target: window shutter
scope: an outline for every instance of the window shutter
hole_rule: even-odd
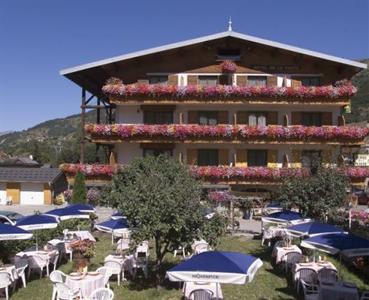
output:
[[[329,150],[324,150],[320,153],[322,153],[322,162],[324,166],[328,166],[332,164],[332,152],[329,148]]]
[[[248,124],[248,112],[244,111],[239,111],[237,114],[237,124]]]
[[[168,76],[168,85],[178,85],[178,75],[172,75],[174,74]]]
[[[291,87],[297,87],[302,86],[302,82],[298,80],[292,79],[291,80]]]
[[[138,85],[144,85],[149,84],[149,80],[147,79],[138,79],[137,82]]]
[[[228,149],[219,149],[218,156],[219,154],[218,160],[219,158],[219,165],[222,165],[227,166],[229,164],[228,153],[229,153]]]
[[[278,166],[277,162],[278,156],[278,150],[268,150],[268,162],[267,166],[273,168],[279,167]]]
[[[291,115],[291,121],[292,125],[301,125],[302,123],[302,112],[292,112]]]
[[[187,164],[190,165],[196,165],[197,163],[197,149],[187,149]]]
[[[323,112],[322,115],[322,125],[332,125],[332,112]]]
[[[236,85],[239,86],[247,86],[247,76],[245,75],[237,75],[236,78]]]
[[[267,125],[277,125],[278,123],[278,112],[268,112],[267,115]]]
[[[218,111],[218,124],[228,124],[228,111]]]
[[[196,111],[188,111],[188,124],[198,124],[198,112]]]
[[[236,152],[236,159],[235,166],[238,167],[247,167],[247,150],[245,149],[238,149]]]
[[[188,75],[187,78],[187,85],[197,85],[198,83],[198,76],[196,75]]]
[[[338,125],[339,126],[345,126],[345,118],[342,114],[342,116],[338,116],[338,123],[337,121]]]
[[[277,86],[277,77],[275,76],[268,76],[267,79],[267,86]]]
[[[301,150],[292,150],[292,162],[291,167],[298,168],[300,168],[302,166],[301,161],[301,157],[302,155]]]

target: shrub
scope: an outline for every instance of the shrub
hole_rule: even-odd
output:
[[[77,172],[76,177],[75,175],[75,180],[73,188],[72,201],[72,203],[76,204],[81,203],[86,203],[86,199],[87,195],[86,194],[85,177],[81,172]]]

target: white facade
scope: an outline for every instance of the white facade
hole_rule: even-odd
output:
[[[40,205],[44,204],[44,197],[43,184],[41,183],[21,183],[20,198],[20,204],[35,205]]]
[[[6,204],[6,183],[0,183],[0,204]]]

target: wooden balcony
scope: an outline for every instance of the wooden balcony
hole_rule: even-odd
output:
[[[103,92],[110,98],[110,103],[117,104],[184,104],[206,104],[210,103],[231,104],[302,104],[320,104],[342,106],[349,104],[349,100],[356,92],[356,88],[351,85],[337,86],[339,87],[330,86],[308,87],[301,86],[293,87],[288,87],[268,86],[264,87],[242,86],[226,86],[222,85],[214,86],[207,86],[191,85],[185,86],[150,84],[132,84],[126,85],[118,82],[113,84],[108,84],[103,87]]]
[[[207,143],[260,144],[319,144],[342,145],[358,145],[363,144],[365,138],[369,133],[369,129],[364,127],[344,126],[325,126],[317,127],[295,126],[284,126],[274,125],[257,127],[244,125],[222,125],[208,126],[192,124],[151,125],[137,124],[115,124],[111,125],[99,124],[87,124],[85,127],[86,132],[90,135],[92,142],[104,144],[109,144],[122,142],[143,143]]]

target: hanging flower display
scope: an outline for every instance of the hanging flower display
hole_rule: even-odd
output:
[[[183,100],[192,99],[219,101],[224,101],[224,99],[234,100],[258,98],[275,100],[279,99],[283,101],[299,99],[300,100],[310,101],[318,98],[321,101],[326,100],[348,98],[352,96],[356,93],[357,89],[351,84],[335,86],[315,86],[307,87],[303,86],[293,87],[261,86],[225,86],[221,85],[213,86],[207,86],[193,85],[183,86],[156,84],[130,84],[126,85],[115,79],[111,82],[107,82],[102,89],[105,94],[119,97],[139,101],[138,97],[144,97],[152,99],[157,99],[168,98],[179,101]]]
[[[115,124],[111,125],[103,124],[87,124],[85,127],[87,133],[91,134],[93,138],[108,138],[124,140],[135,139],[158,139],[179,141],[188,140],[211,140],[215,139],[222,140],[230,140],[253,141],[257,140],[278,141],[328,141],[349,142],[360,141],[369,134],[369,129],[365,127],[349,126],[324,126],[320,127],[306,126],[277,126],[279,125],[265,126],[231,125],[217,125],[213,126],[207,125],[186,124],[156,125],[132,124]]]
[[[223,73],[232,73],[236,72],[237,66],[233,61],[229,60],[226,60],[222,62],[221,67]]]
[[[276,180],[292,176],[297,177],[303,177],[310,176],[310,171],[306,168],[280,168],[258,167],[241,167],[219,166],[190,166],[190,172],[195,178],[206,179],[213,181],[242,180]],[[67,176],[74,176],[79,171],[88,177],[101,176],[105,176],[110,177],[117,173],[119,169],[125,167],[122,165],[86,164],[63,164],[59,167]],[[336,169],[351,179],[363,179],[369,176],[369,167],[345,167]]]

